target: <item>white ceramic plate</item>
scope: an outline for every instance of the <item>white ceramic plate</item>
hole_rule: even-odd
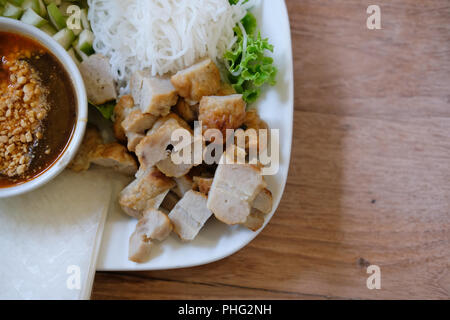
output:
[[[245,246],[259,234],[240,226],[230,227],[211,218],[193,242],[183,243],[173,234],[165,241],[156,247],[149,262],[142,264],[137,264],[128,260],[128,245],[129,237],[136,227],[136,220],[128,217],[116,207],[111,210],[105,226],[101,249],[98,259],[97,270],[109,271],[118,270],[158,270],[188,267],[206,264],[222,259],[236,252]],[[280,168],[277,175],[266,177],[269,187],[273,194],[274,200],[274,211],[265,219],[267,224],[277,208],[283,193],[288,173],[292,139],[293,113],[293,69],[292,50],[289,21],[286,7],[283,0],[261,0],[261,4],[254,8],[253,12],[258,19],[263,37],[268,37],[275,48],[274,57],[279,72],[276,86],[266,88],[262,96],[257,102],[260,115],[269,125],[273,129],[280,129]],[[112,205],[117,206],[114,200]]]

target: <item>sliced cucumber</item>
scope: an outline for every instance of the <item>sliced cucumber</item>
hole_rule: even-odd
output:
[[[39,15],[44,18],[47,16],[47,10],[42,0],[24,0],[24,1],[21,7],[24,10],[31,8]]]
[[[80,62],[76,54],[74,49],[72,48],[71,48],[67,51],[69,55],[70,57],[71,55],[71,57],[77,66]]]
[[[57,32],[57,31],[52,25],[48,23],[49,24],[46,24],[41,27],[40,26],[40,30],[46,33],[50,36],[54,36]]]
[[[66,21],[60,10],[58,8],[55,3],[50,3],[47,7],[49,18],[53,25],[59,30],[60,30],[66,27]]]
[[[80,34],[83,30],[81,29],[71,29],[73,32],[75,36],[79,36]]]
[[[49,35],[63,47],[64,47],[75,62],[77,64],[86,59],[95,52],[93,48],[94,36],[88,18],[88,7],[87,0],[0,0],[0,16],[3,16],[15,19],[19,19],[26,24],[33,25]],[[76,5],[82,8],[80,11],[80,19],[81,25],[75,24],[76,29],[70,29],[70,24],[68,18],[73,14],[66,11],[72,5]],[[78,20],[78,10],[72,13],[76,13],[76,17]]]
[[[83,30],[80,35],[79,38],[77,46],[78,49],[83,52],[88,56],[94,53],[93,45],[94,39],[94,35],[92,31],[88,30]]]
[[[81,61],[83,61],[87,59],[88,57],[88,55],[86,54],[78,48],[78,40],[73,43],[73,47],[76,53],[79,57]]]
[[[14,5],[19,7],[23,5],[22,4],[24,3],[24,0],[9,0],[10,3]]]
[[[23,12],[23,10],[19,7],[7,2],[4,8],[3,16],[6,17],[14,19],[19,19],[21,16]]]
[[[75,39],[75,36],[71,29],[65,28],[55,34],[53,37],[58,43],[66,49],[66,50],[70,48]]]
[[[43,0],[38,0],[39,6],[39,12],[37,13],[41,14],[39,15],[45,18],[47,17],[47,9],[44,3],[43,4]]]
[[[71,15],[67,12],[67,10],[71,5],[75,5],[71,2],[65,1],[63,1],[59,7],[60,10],[63,15],[67,17]]]
[[[61,0],[44,0],[45,4],[48,5],[52,3],[56,3],[54,4],[59,5],[61,4]]]
[[[26,10],[30,8],[34,10],[34,12],[40,15],[40,8],[39,1],[37,0],[25,0],[21,7],[22,7],[22,9],[26,11]]]
[[[31,8],[27,8],[29,9],[26,9],[20,20],[25,23],[28,24],[32,25],[39,28],[43,26],[48,23],[48,21],[44,19],[39,15]]]

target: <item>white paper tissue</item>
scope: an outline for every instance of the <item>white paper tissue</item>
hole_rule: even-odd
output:
[[[89,299],[95,272],[96,259],[101,239],[102,231],[111,199],[112,188],[104,172],[100,170],[81,173],[66,171],[47,185],[31,193],[13,198],[0,200],[0,299]]]

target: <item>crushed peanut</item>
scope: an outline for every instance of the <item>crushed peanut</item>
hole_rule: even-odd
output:
[[[42,132],[43,128],[42,122],[46,117],[49,110],[49,106],[47,100],[47,89],[41,84],[38,72],[24,59],[31,57],[31,52],[15,52],[7,56],[1,57],[0,66],[0,71],[9,75],[0,81],[0,174],[10,177],[21,176],[26,173],[32,160],[33,149],[37,146],[39,141],[43,136]]]

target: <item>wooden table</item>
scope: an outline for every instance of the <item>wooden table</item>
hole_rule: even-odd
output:
[[[129,299],[248,299],[252,298],[287,299],[356,299],[405,298],[450,299],[450,2],[446,0],[385,0],[371,1],[343,0],[288,0],[295,64],[295,109],[294,140],[289,178],[282,202],[270,224],[250,245],[227,259],[205,266],[174,271],[97,273],[93,294],[94,299],[124,298]],[[368,30],[366,26],[368,4],[378,4],[381,8],[382,30]],[[368,265],[378,265],[381,270],[381,290],[369,290],[366,285]]]

